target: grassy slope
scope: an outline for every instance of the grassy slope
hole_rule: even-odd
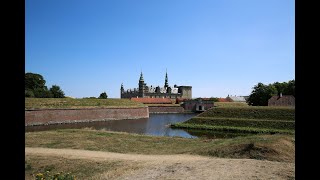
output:
[[[285,129],[290,130],[295,128],[295,122],[293,121],[289,121],[281,120],[283,121],[275,120],[255,119],[250,119],[230,118],[225,118],[199,117],[195,117],[191,119],[186,123],[193,124],[199,124],[217,126],[223,126],[244,127],[260,128],[281,129]]]
[[[110,107],[108,108],[117,107],[140,107],[145,106],[144,104],[128,100],[129,99],[82,99],[62,98],[25,98],[25,109],[49,109],[70,108],[85,108]]]
[[[214,102],[214,106],[219,107],[244,107],[249,106],[247,103],[243,102]]]
[[[190,139],[174,137],[161,137],[141,135],[125,133],[109,132],[105,132],[93,130],[72,130],[67,130],[46,131],[36,132],[31,132],[25,133],[25,146],[28,147],[66,148],[105,151],[121,153],[146,154],[196,154],[200,155],[233,158],[241,158],[264,159],[274,161],[281,161],[294,162],[294,136],[290,135],[255,135],[242,137],[238,137],[230,139]]]
[[[233,118],[254,119],[259,119],[280,120],[289,120],[294,121],[295,115],[295,109],[293,108],[277,107],[257,107],[250,106],[246,107],[219,107],[210,109],[207,111],[198,115],[198,117],[214,117]]]
[[[260,133],[283,133],[294,134],[295,124],[295,108],[275,107],[237,107],[218,107],[210,109],[187,121],[183,123],[177,123],[170,126],[176,128],[200,129],[207,130],[228,131],[237,132]]]

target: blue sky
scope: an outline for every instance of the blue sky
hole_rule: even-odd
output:
[[[106,91],[110,98],[120,98],[120,86],[122,82],[125,89],[138,87],[139,74],[142,69],[146,85],[163,86],[166,69],[168,73],[169,85],[192,85],[193,97],[225,97],[229,95],[250,95],[253,86],[260,82],[265,83],[282,82],[295,79],[295,9],[293,0],[141,0],[26,0],[25,31],[25,71],[40,74],[45,78],[48,88],[55,84],[60,86],[66,95],[79,98],[93,96],[98,97],[100,93]]]

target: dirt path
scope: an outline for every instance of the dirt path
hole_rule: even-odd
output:
[[[49,156],[58,156],[73,159],[83,159],[100,161],[117,160],[135,162],[138,164],[143,164],[143,167],[136,170],[127,171],[122,174],[115,179],[198,179],[196,180],[203,179],[294,179],[295,169],[294,163],[277,162],[246,159],[235,159],[215,158],[191,155],[147,155],[125,154],[106,152],[81,150],[65,149],[33,148],[25,148],[26,155]],[[97,179],[105,179],[109,176],[107,172],[105,174],[101,174]]]

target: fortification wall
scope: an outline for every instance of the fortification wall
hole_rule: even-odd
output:
[[[121,93],[121,98],[125,98],[138,97],[139,96],[139,92],[123,92],[125,93]]]
[[[154,98],[160,98],[164,97],[165,98],[175,99],[181,97],[181,94],[180,93],[174,94],[176,93],[147,93],[146,92],[145,97]]]
[[[184,109],[183,107],[171,106],[152,106],[150,107],[149,108],[149,113],[184,113]]]
[[[85,122],[98,121],[113,120],[132,119],[149,118],[149,111],[148,107],[138,107],[134,108],[105,108],[97,109],[99,108],[91,109],[51,109],[33,110],[29,110],[25,111],[25,126],[34,125],[40,125],[53,124],[68,123]]]

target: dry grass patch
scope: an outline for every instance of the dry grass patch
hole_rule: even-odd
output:
[[[139,169],[141,166],[137,163],[122,161],[110,161],[112,160],[107,161],[105,160],[101,161],[97,160],[77,159],[69,159],[61,157],[55,156],[45,156],[27,155],[25,159],[25,179],[28,180],[35,179],[36,174],[40,173],[44,174],[47,170],[49,174],[64,173],[69,173],[76,176],[76,179],[101,179],[100,177],[102,176],[108,179],[116,177],[124,173]]]
[[[192,139],[173,137],[162,137],[113,132],[98,131],[96,130],[64,129],[64,130],[32,132],[25,133],[25,143],[26,147],[66,148],[71,149],[79,149],[122,153],[139,154],[152,154],[157,155],[164,154],[195,154],[209,156],[236,158],[247,158],[262,159],[276,161],[286,161],[290,162],[294,161],[294,143],[292,135],[253,135],[242,137],[238,137],[230,139],[205,139],[207,138]],[[261,153],[258,155],[253,155],[252,152]]]

